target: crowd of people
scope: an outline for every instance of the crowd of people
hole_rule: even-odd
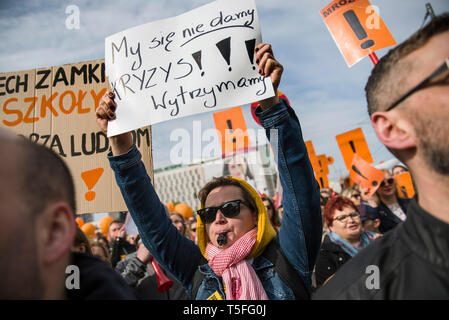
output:
[[[283,193],[281,215],[272,198],[260,194],[244,179],[227,175],[212,179],[199,191],[200,208],[189,221],[181,214],[169,212],[156,193],[130,133],[110,137],[109,162],[128,209],[139,232],[137,237],[127,237],[123,221],[115,220],[110,223],[106,236],[99,233],[91,240],[75,224],[76,209],[74,184],[65,162],[49,149],[0,130],[0,148],[5,151],[0,168],[0,211],[5,222],[0,228],[0,251],[5,258],[0,261],[1,282],[0,299],[169,299],[218,300],[395,299],[449,299],[449,212],[449,170],[446,113],[449,117],[449,14],[442,14],[382,58],[374,68],[366,86],[368,109],[378,139],[404,164],[385,171],[384,179],[373,196],[356,184],[337,193],[331,189],[320,189],[307,154],[298,117],[287,101],[276,96],[260,101],[255,113],[269,138],[275,128],[278,136],[272,147],[278,154],[278,169]],[[275,57],[271,45],[262,43],[255,48],[255,58],[261,76],[270,77],[276,93],[284,70]],[[107,134],[108,121],[115,119],[116,106],[114,91],[106,91],[96,111],[96,119],[100,129]],[[394,176],[404,171],[411,172],[417,195],[411,199],[399,197]],[[67,288],[65,268],[70,265],[77,266],[81,274],[79,287]],[[371,287],[366,284],[373,266],[379,270],[379,277]]]
[[[384,233],[407,219],[407,205],[410,199],[399,197],[398,192],[399,187],[390,172],[398,174],[409,171],[403,164],[385,171],[385,176],[376,193],[368,198],[366,190],[361,189],[359,185],[348,187],[341,186],[341,192],[336,192],[331,188],[324,188],[320,190],[323,225],[322,241],[312,278],[312,292],[321,287],[345,263],[365,247]],[[136,238],[126,234],[124,222],[115,219],[109,225],[107,237],[98,231],[91,241],[78,227],[72,250],[85,253],[89,253],[111,265],[115,270],[123,276],[127,283],[136,289],[137,296],[143,299],[157,300],[162,299],[189,299],[188,295],[179,282],[172,276],[174,283],[174,288],[163,292],[158,292],[158,281],[151,263],[152,255],[144,245],[138,234]],[[164,208],[175,228],[182,235],[196,243],[197,218],[193,216],[187,219],[180,213],[174,212],[170,213],[168,208]],[[275,205],[275,201],[265,194],[260,194],[261,198],[265,207],[268,220],[278,234],[282,224],[282,220]],[[396,222],[394,226],[390,226],[392,221]],[[402,168],[398,172],[395,168]]]

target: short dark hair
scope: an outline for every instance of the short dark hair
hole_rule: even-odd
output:
[[[255,200],[247,190],[236,180],[229,176],[221,176],[223,177],[214,178],[205,185],[198,193],[198,198],[200,201],[202,207],[204,207],[208,194],[214,189],[221,186],[236,186],[240,188],[242,192],[243,199],[248,205],[251,211],[258,213],[257,206]]]
[[[109,230],[111,225],[116,224],[124,224],[124,223],[123,221],[119,219],[116,219],[111,222],[110,223],[108,227],[108,231]]]
[[[39,144],[30,141],[24,138],[19,138],[19,167],[19,185],[23,191],[21,195],[30,212],[34,213],[38,213],[45,209],[46,206],[56,201],[66,201],[73,211],[74,217],[76,212],[75,188],[72,176],[65,162],[52,150]]]
[[[263,198],[262,196],[262,201],[268,201],[273,211],[273,214],[270,220],[273,226],[275,227],[279,227],[281,226],[281,222],[279,216],[278,210],[276,209],[274,201],[272,198],[265,196]]]
[[[76,232],[75,237],[73,243],[74,246],[84,246],[88,254],[92,254],[92,249],[91,251],[90,243],[87,237],[77,224],[76,225]]]
[[[370,116],[377,111],[384,110],[392,103],[411,88],[404,88],[400,87],[401,80],[406,78],[412,66],[406,63],[401,63],[403,58],[422,47],[433,37],[449,30],[449,13],[445,13],[432,19],[430,23],[416,32],[404,42],[388,52],[385,56],[381,58],[372,71],[365,88],[367,102],[368,104],[368,112]]]

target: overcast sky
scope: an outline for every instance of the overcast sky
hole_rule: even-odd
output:
[[[374,64],[367,57],[349,69],[318,12],[331,0],[256,0],[263,40],[273,45],[276,58],[283,64],[285,69],[279,90],[286,94],[300,119],[305,140],[312,140],[316,153],[331,156],[336,160],[330,168],[330,180],[336,180],[338,176],[348,174],[334,136],[361,126],[376,164],[389,159],[393,156],[379,143],[369,122],[363,88]],[[104,58],[104,38],[117,32],[142,24],[178,15],[211,2],[210,0],[106,0],[86,1],[0,0],[0,72],[17,71]],[[379,8],[381,17],[398,43],[404,40],[421,26],[425,13],[425,4],[430,1],[436,14],[449,10],[449,0],[372,0],[371,3]],[[153,125],[153,155],[155,168],[171,165],[169,158],[170,148],[176,143],[169,141],[170,132],[176,128],[184,128],[192,132],[192,120],[201,120],[202,129],[214,128],[212,113],[209,113]],[[74,4],[80,8],[80,30],[65,28],[66,7]],[[251,115],[249,105],[243,106],[247,126],[254,129],[258,128]],[[388,48],[376,52],[379,58],[388,53]]]

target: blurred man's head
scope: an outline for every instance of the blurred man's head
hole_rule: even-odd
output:
[[[120,230],[123,226],[125,224],[121,221],[119,220],[115,220],[110,223],[108,231],[108,241],[114,241],[119,235]]]
[[[425,164],[431,170],[439,174],[449,174],[449,138],[449,127],[446,122],[449,117],[449,71],[443,67],[448,65],[449,51],[449,14],[446,13],[433,19],[427,26],[413,35],[382,58],[373,70],[366,86],[366,92],[369,112],[373,126],[379,139],[390,151],[413,171],[408,164],[412,161]],[[433,75],[426,84],[407,96],[408,93],[431,75]]]
[[[0,162],[0,212],[2,220],[0,227],[0,272],[1,276],[0,293],[0,299],[41,299],[45,298],[56,299],[64,297],[65,287],[65,268],[69,262],[70,250],[75,236],[76,228],[74,217],[75,208],[74,185],[69,171],[66,165],[55,153],[48,149],[0,129],[0,148],[2,156]]]

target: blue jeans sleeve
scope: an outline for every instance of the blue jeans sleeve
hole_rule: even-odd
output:
[[[279,234],[279,240],[281,248],[290,262],[304,280],[306,285],[310,290],[311,284],[311,276],[320,247],[322,231],[322,223],[319,185],[315,178],[303,138],[299,121],[293,110],[283,98],[279,103],[263,112],[260,107],[256,110],[256,114],[265,130],[273,149],[278,167],[281,184],[283,191],[283,213],[282,224]]]
[[[114,172],[116,180],[128,209],[138,229],[140,235],[144,244],[160,265],[174,275],[183,286],[190,290],[191,282],[194,273],[202,256],[198,247],[190,240],[178,232],[167,215],[165,209],[152,185],[149,177],[141,160],[141,155],[135,145],[127,153],[117,156],[112,156],[111,152],[108,155],[110,165]]]

